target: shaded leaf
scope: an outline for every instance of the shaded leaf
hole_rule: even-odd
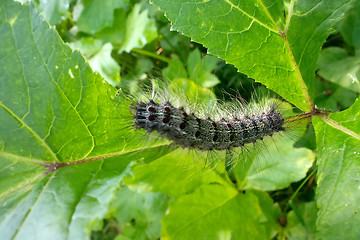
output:
[[[315,202],[308,202],[300,205],[294,210],[290,211],[287,215],[287,224],[285,228],[285,232],[287,239],[292,240],[298,240],[309,239],[307,240],[315,239],[316,230],[316,226],[317,208]]]
[[[128,1],[122,1],[112,0],[108,1],[84,0],[79,0],[73,10],[73,19],[77,22],[77,26],[80,31],[88,33],[93,34],[99,31],[104,28],[112,26],[114,18],[114,10],[119,8],[123,8],[128,5]]]
[[[342,48],[334,47],[330,47],[323,50],[318,61],[319,70],[318,74],[325,79],[341,86],[355,92],[360,92],[360,84],[359,80],[360,76],[360,56],[349,56],[346,51]]]
[[[353,46],[359,50],[360,50],[360,3],[358,0],[356,4],[354,4],[353,8],[349,10],[346,14],[344,19],[340,25],[339,30],[346,41],[350,46]]]
[[[281,139],[276,139],[275,143],[273,139],[266,139],[264,142],[264,149],[262,154],[255,154],[255,158],[245,179],[245,189],[252,188],[260,190],[269,191],[279,190],[287,187],[292,183],[300,180],[305,177],[307,172],[313,164],[316,155],[310,150],[305,148],[294,148],[295,141],[283,136]],[[240,162],[239,167],[244,167]]]
[[[137,191],[154,192],[163,192],[170,196],[179,196],[185,193],[192,192],[202,184],[213,182],[226,183],[225,179],[214,171],[215,170],[206,165],[204,161],[215,161],[208,158],[202,153],[184,153],[182,149],[179,149],[158,159],[148,164],[136,166],[133,170],[133,175],[129,178],[125,179],[125,183],[132,189],[137,189]]]
[[[115,197],[111,203],[109,210],[116,218],[119,223],[122,227],[121,230],[126,237],[130,239],[158,239],[160,236],[161,224],[161,220],[164,215],[167,208],[167,196],[162,193],[137,193],[130,190],[126,187],[125,187],[116,192]]]
[[[63,20],[67,18],[69,6],[71,1],[73,0],[60,0],[56,1],[40,0],[38,5],[39,11],[43,14],[45,19],[52,25],[56,24]]]

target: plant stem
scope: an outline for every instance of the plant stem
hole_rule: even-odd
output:
[[[294,193],[291,197],[286,206],[284,210],[284,214],[286,213],[290,205],[291,206],[293,202],[293,200],[301,189],[310,178],[314,175],[317,170],[317,167],[315,167],[315,168],[304,180]]]

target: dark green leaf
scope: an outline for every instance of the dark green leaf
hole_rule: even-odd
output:
[[[315,239],[316,230],[316,226],[317,208],[315,202],[309,202],[301,205],[294,210],[290,211],[287,215],[287,224],[285,230],[286,237],[290,240],[301,240],[306,239],[308,240]]]
[[[161,224],[161,220],[164,215],[167,208],[167,198],[165,194],[161,193],[137,193],[130,190],[126,187],[125,187],[116,192],[115,196],[108,211],[115,212],[110,215],[114,215],[119,223],[122,227],[121,230],[125,236],[131,239],[158,239],[160,236]]]
[[[345,17],[340,26],[339,29],[347,43],[351,46],[353,46],[359,50],[360,50],[360,1],[356,1],[358,2],[346,13]]]

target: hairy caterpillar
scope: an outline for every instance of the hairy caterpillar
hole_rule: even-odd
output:
[[[255,144],[257,140],[263,140],[264,137],[271,136],[276,133],[285,131],[286,125],[285,118],[282,113],[281,104],[280,100],[256,96],[258,98],[249,103],[247,103],[239,97],[233,98],[233,102],[227,103],[217,100],[201,104],[193,104],[185,94],[176,94],[171,88],[163,89],[157,89],[153,86],[150,94],[140,94],[146,97],[135,97],[131,105],[130,110],[133,116],[134,127],[138,129],[143,129],[150,133],[154,132],[158,132],[160,136],[171,141],[182,148],[193,149],[204,151],[220,150],[231,150],[251,143]]]
[[[164,172],[163,178],[167,179],[169,174],[184,174],[181,178],[186,182],[196,178],[200,183],[202,176],[212,176],[218,174],[224,176],[238,185],[239,189],[251,187],[262,189],[265,181],[267,190],[273,190],[277,188],[263,179],[272,179],[285,174],[277,171],[283,168],[288,169],[294,169],[294,180],[298,180],[299,172],[305,173],[297,159],[301,159],[302,163],[312,164],[310,150],[294,148],[294,132],[297,136],[304,134],[306,124],[297,121],[309,117],[308,112],[294,116],[291,105],[277,98],[270,98],[268,89],[260,88],[253,92],[251,99],[247,101],[243,100],[237,95],[230,95],[230,101],[218,100],[211,91],[193,93],[202,89],[185,85],[183,81],[173,81],[166,85],[159,86],[154,82],[152,87],[146,85],[139,91],[129,93],[124,90],[119,92],[127,99],[126,104],[120,104],[126,107],[128,125],[124,127],[130,127],[142,149],[146,146],[164,146],[165,155],[156,161],[148,160],[146,155],[140,163],[134,170],[140,185],[142,180],[148,181],[139,176],[147,176],[150,180],[153,171]],[[291,182],[281,182],[277,185],[284,187]],[[284,138],[283,135],[289,136],[293,139]]]
[[[254,143],[258,140],[262,140],[266,136],[272,136],[274,133],[286,130],[283,126],[284,122],[284,118],[278,110],[276,104],[271,104],[263,107],[262,111],[258,114],[249,115],[242,107],[234,107],[233,112],[229,112],[229,116],[223,117],[219,120],[214,120],[209,116],[206,118],[200,118],[193,113],[189,113],[185,111],[184,107],[175,108],[170,102],[157,103],[150,99],[147,103],[141,102],[135,106],[134,115],[135,123],[136,127],[145,129],[150,132],[156,131],[166,138],[173,141],[176,144],[184,148],[204,150],[229,150],[233,148],[241,147],[248,143]],[[226,110],[231,107],[223,105]]]

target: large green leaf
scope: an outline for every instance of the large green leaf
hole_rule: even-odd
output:
[[[156,147],[143,150],[146,145],[137,143],[137,137],[144,133],[140,131],[135,132],[129,126],[132,122],[132,116],[129,110],[129,101],[125,98],[115,99],[116,90],[104,81],[98,74],[94,74],[79,52],[74,52],[61,40],[56,31],[43,21],[32,4],[22,6],[18,3],[10,0],[0,1],[0,86],[0,202],[0,239],[86,239],[89,235],[92,225],[106,214],[108,206],[126,171],[125,170],[130,162],[144,157],[156,159],[160,154],[164,154],[169,150]]]
[[[329,118],[325,116],[314,120],[314,124],[317,136],[318,174],[317,202],[319,209],[317,223],[318,239],[339,239],[339,232],[342,239],[358,239],[360,236],[360,230],[358,227],[360,223],[360,183],[360,114],[360,100],[358,99],[352,107],[343,112],[331,114]]]
[[[314,88],[313,83],[316,66],[315,64],[319,55],[321,46],[332,31],[332,27],[340,20],[343,14],[351,5],[352,0],[331,1],[291,1],[286,9],[281,1],[260,0],[252,1],[226,0],[222,1],[180,0],[175,1],[157,0],[151,0],[163,10],[172,23],[174,29],[190,36],[192,40],[203,44],[208,48],[210,53],[220,57],[230,63],[235,65],[239,70],[275,91],[287,100],[303,110],[308,110],[313,107],[312,101]]]

